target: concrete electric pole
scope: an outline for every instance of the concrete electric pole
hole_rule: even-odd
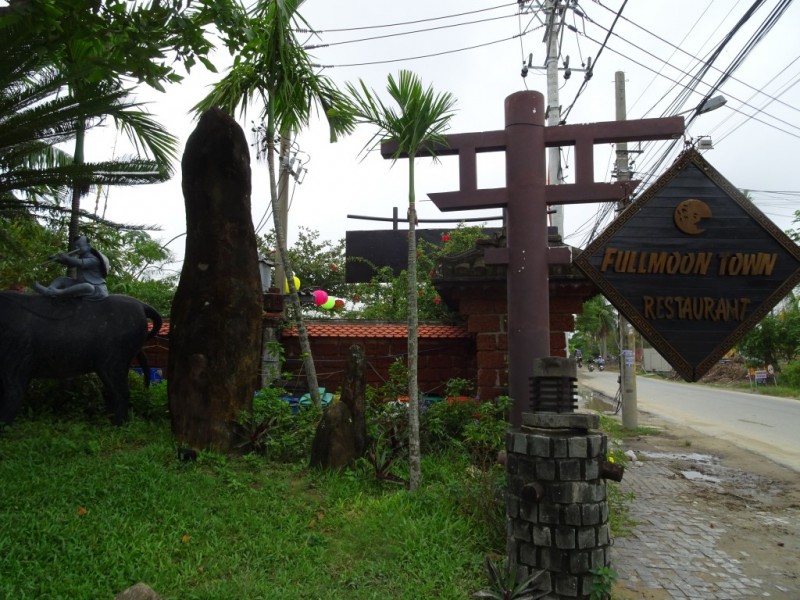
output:
[[[627,429],[635,429],[638,425],[638,414],[636,384],[635,355],[635,340],[633,326],[620,314],[619,319],[619,334],[621,355],[620,360],[620,383],[622,395],[622,426]],[[615,77],[616,121],[623,121],[627,120],[624,72],[616,71]],[[630,180],[628,149],[628,142],[618,142],[616,148],[616,173],[618,181],[626,181]],[[630,201],[626,198],[619,202],[620,210],[625,208]]]
[[[546,126],[557,126],[561,119],[561,109],[559,95],[559,72],[558,74],[560,18],[557,9],[557,0],[548,0],[546,9],[547,19],[547,28],[545,38],[547,46],[547,53],[545,62],[547,87],[547,103]],[[548,159],[547,180],[550,185],[559,185],[561,178],[560,147],[550,147],[548,151]],[[556,227],[559,235],[564,236],[564,210],[562,205],[550,206],[551,214],[550,224]]]

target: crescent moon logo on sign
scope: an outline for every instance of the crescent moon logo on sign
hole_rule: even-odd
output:
[[[695,235],[702,233],[706,230],[697,226],[702,218],[710,218],[712,214],[710,207],[703,201],[695,199],[687,199],[679,204],[676,208],[673,216],[675,224],[679,230],[686,234]]]

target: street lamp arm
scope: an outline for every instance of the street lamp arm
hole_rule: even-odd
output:
[[[706,97],[697,107],[677,113],[677,115],[686,114],[690,112],[694,112],[695,116],[707,113],[717,109],[721,107],[727,103],[727,99],[722,95],[718,95],[713,97]]]

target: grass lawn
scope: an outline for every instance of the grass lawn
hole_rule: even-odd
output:
[[[496,535],[487,530],[485,515],[478,514],[486,477],[497,476],[475,471],[464,454],[457,451],[424,457],[422,488],[413,494],[394,484],[378,482],[367,467],[336,474],[310,470],[301,464],[275,464],[258,455],[224,456],[203,452],[196,462],[178,462],[168,422],[133,419],[129,425],[115,429],[100,418],[90,421],[62,421],[40,417],[33,420],[20,420],[0,436],[0,599],[106,599],[138,582],[145,582],[167,599],[374,599],[466,598],[486,585],[483,560],[487,552],[498,551]]]

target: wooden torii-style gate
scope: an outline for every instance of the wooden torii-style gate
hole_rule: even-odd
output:
[[[549,292],[548,265],[569,263],[572,257],[568,247],[549,248],[547,232],[547,205],[619,201],[628,197],[639,182],[634,180],[605,183],[594,181],[593,151],[596,144],[657,140],[680,137],[684,131],[683,117],[674,117],[545,127],[544,95],[534,91],[521,91],[505,98],[505,129],[478,133],[453,134],[446,136],[447,144],[436,148],[437,156],[459,155],[459,191],[428,194],[436,206],[443,211],[495,208],[506,210],[507,247],[487,250],[486,263],[507,265],[509,394],[513,401],[511,425],[519,426],[528,406],[534,360],[550,355]],[[545,147],[575,146],[575,184],[547,185]],[[477,189],[476,153],[504,151],[506,155],[506,188]],[[392,158],[398,146],[390,141],[381,145],[383,158]]]

